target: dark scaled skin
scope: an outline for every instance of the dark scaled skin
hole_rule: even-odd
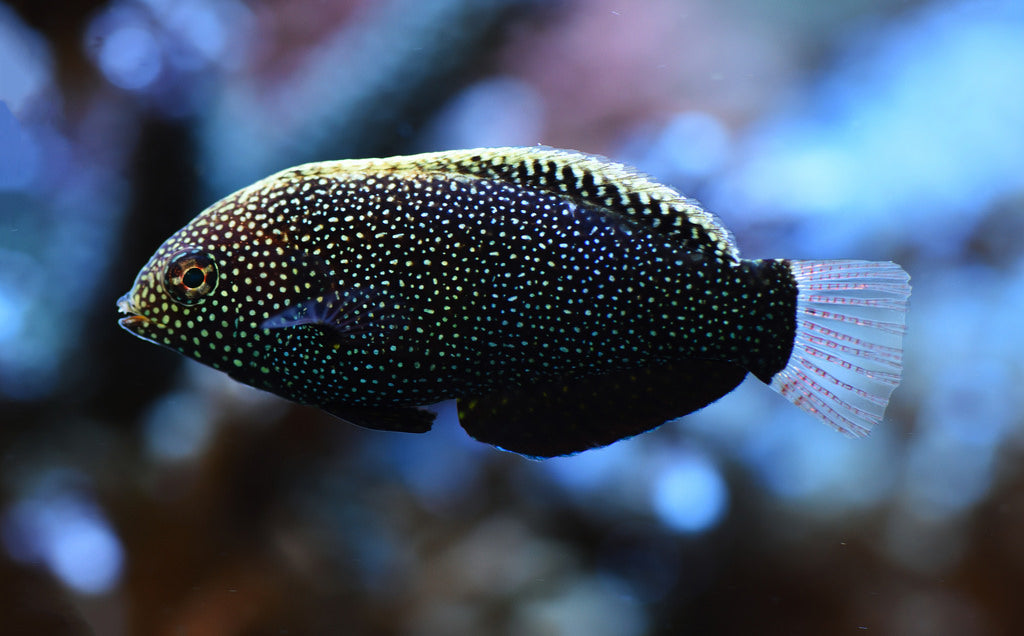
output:
[[[591,156],[544,148],[505,148],[436,153],[407,157],[308,164],[273,175],[214,204],[164,243],[140,273],[132,290],[119,301],[125,329],[225,372],[240,381],[302,403],[313,404],[360,425],[389,430],[426,431],[434,415],[418,407],[457,397],[461,423],[477,438],[533,457],[565,454],[616,441],[706,405],[733,389],[749,371],[766,382],[785,366],[793,346],[796,288],[785,262],[740,260],[727,231],[692,201],[621,166]]]

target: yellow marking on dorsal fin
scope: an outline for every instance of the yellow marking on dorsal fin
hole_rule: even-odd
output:
[[[277,173],[266,180],[292,179],[305,177],[362,178],[374,174],[460,176],[464,178],[494,179],[576,200],[589,206],[625,216],[638,223],[657,227],[666,234],[691,242],[695,237],[694,228],[699,228],[712,246],[723,255],[738,259],[738,250],[730,232],[708,211],[673,188],[658,183],[635,169],[599,156],[573,151],[538,146],[467,149],[374,159],[353,159],[305,164]]]

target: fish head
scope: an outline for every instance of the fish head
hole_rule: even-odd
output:
[[[210,206],[164,242],[137,275],[133,288],[116,302],[122,315],[118,323],[132,334],[220,370],[245,383],[281,393],[271,372],[274,360],[283,360],[300,345],[312,347],[331,335],[325,330],[297,328],[311,321],[296,315],[316,298],[336,298],[329,283],[337,273],[309,244],[316,233],[305,212],[315,203],[295,197],[292,179],[273,177],[239,191]],[[330,316],[329,306],[316,311]]]
[[[119,325],[140,338],[171,349],[210,366],[237,374],[243,374],[257,365],[255,351],[273,344],[280,339],[267,338],[260,325],[272,313],[297,301],[300,289],[295,286],[300,275],[299,248],[290,244],[286,228],[295,218],[269,217],[267,207],[277,200],[278,189],[261,186],[240,191],[210,206],[164,242],[139,272],[131,289],[116,302],[122,316]]]
[[[223,285],[223,273],[229,270],[230,261],[222,244],[216,241],[203,240],[200,233],[194,232],[194,221],[166,241],[139,272],[131,289],[117,300],[117,307],[124,316],[119,319],[120,326],[140,338],[178,351],[194,358],[205,356],[203,349],[211,350],[201,341],[210,339],[215,331],[223,332],[228,315],[217,307],[235,307],[229,285]]]

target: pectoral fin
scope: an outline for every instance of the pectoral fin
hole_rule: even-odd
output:
[[[320,327],[342,337],[363,333],[384,331],[397,324],[398,306],[382,292],[373,288],[347,288],[329,290],[300,302],[295,303],[270,316],[261,323],[260,328],[275,330],[311,325]]]
[[[656,428],[666,421],[680,417],[708,405],[734,389],[746,375],[746,370],[734,365],[702,360],[689,360],[681,362],[566,381],[554,381],[503,390],[476,397],[458,400],[458,413],[461,424],[473,438],[507,450],[534,457],[547,457],[569,454],[604,445]]]

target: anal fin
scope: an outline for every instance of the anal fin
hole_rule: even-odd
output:
[[[498,391],[475,397],[458,399],[458,413],[461,424],[471,436],[480,441],[531,457],[549,457],[569,454],[604,445],[656,428],[666,421],[680,417],[708,405],[734,389],[745,378],[746,370],[732,364],[701,360],[685,361],[565,381],[552,381]]]
[[[411,433],[424,433],[431,429],[436,414],[430,411],[413,407],[368,407],[344,405],[337,406],[329,405],[319,405],[323,410],[352,424],[362,427],[377,430]]]

